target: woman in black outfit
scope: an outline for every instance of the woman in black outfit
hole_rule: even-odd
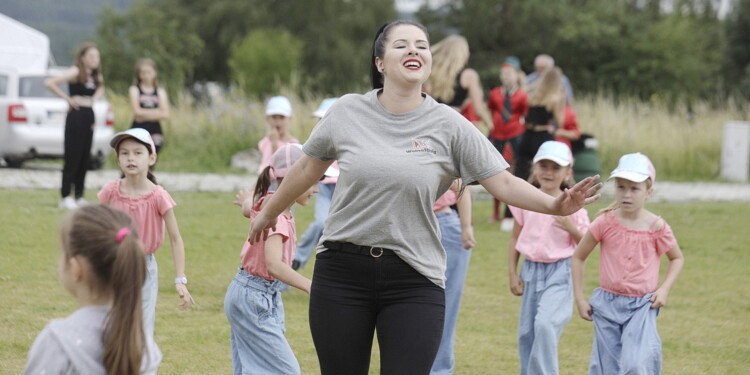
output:
[[[64,167],[63,165],[60,208],[73,209],[85,203],[83,199],[85,184],[85,178],[90,161],[93,132],[95,121],[92,107],[95,100],[103,95],[104,89],[103,77],[100,68],[100,56],[98,48],[92,43],[86,43],[80,48],[74,65],[60,76],[47,79],[44,84],[55,94],[68,102],[69,108],[66,118],[64,138]],[[67,82],[69,86],[69,95],[64,92],[57,86]],[[70,197],[71,189],[75,187],[74,198]]]
[[[166,91],[158,83],[158,76],[155,62],[150,59],[146,58],[138,61],[135,71],[135,80],[133,85],[129,89],[129,96],[132,109],[134,113],[134,119],[132,124],[132,128],[142,128],[146,130],[150,133],[155,145],[157,155],[159,153],[164,141],[163,133],[160,121],[169,117],[169,103]]]
[[[557,67],[547,69],[543,72],[541,78],[529,87],[529,109],[524,121],[526,129],[519,147],[516,169],[516,176],[524,180],[528,180],[532,160],[542,143],[554,139],[555,130],[563,124],[565,103],[564,89],[561,83],[562,71]]]

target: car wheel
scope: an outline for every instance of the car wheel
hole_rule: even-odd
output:
[[[21,168],[24,162],[24,159],[8,158],[4,158],[5,162],[8,168]]]

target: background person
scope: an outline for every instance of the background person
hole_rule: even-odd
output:
[[[75,64],[59,76],[50,78],[45,81],[46,87],[69,104],[68,112],[66,116],[64,136],[64,153],[61,192],[62,199],[59,204],[60,208],[71,209],[87,203],[83,198],[85,187],[85,179],[90,162],[93,133],[95,122],[94,112],[92,108],[95,101],[104,94],[104,81],[100,66],[100,56],[98,48],[92,43],[86,43],[80,47],[76,56]],[[69,95],[63,92],[57,85],[68,83],[69,87]],[[69,196],[74,186],[74,198]]]
[[[374,332],[379,337],[381,373],[427,374],[430,370],[441,340],[445,313],[445,252],[440,242],[433,204],[458,177],[466,183],[479,182],[493,195],[514,205],[551,214],[567,215],[598,199],[598,195],[589,198],[602,184],[593,185],[594,178],[586,179],[555,199],[505,171],[508,165],[480,131],[456,111],[422,93],[422,86],[429,76],[432,62],[428,33],[423,26],[411,21],[400,20],[383,25],[377,33],[372,47],[371,72],[373,90],[362,95],[352,94],[340,97],[313,131],[304,148],[306,154],[294,166],[276,192],[251,224],[249,238],[259,242],[275,224],[276,217],[296,198],[319,180],[333,160],[339,160],[341,172],[316,259],[310,302],[310,328],[323,374],[368,374]]]
[[[156,374],[163,355],[151,338],[143,333],[141,302],[141,287],[145,278],[144,251],[134,224],[126,214],[103,205],[88,205],[74,211],[64,220],[60,232],[60,250],[59,274],[63,287],[79,302],[80,308],[66,318],[52,320],[36,338],[30,350],[24,375],[41,374]]]
[[[142,128],[147,130],[153,139],[156,149],[158,155],[164,142],[163,132],[160,121],[165,120],[169,117],[169,102],[166,91],[163,87],[159,86],[157,68],[155,62],[151,59],[146,58],[138,61],[135,70],[135,80],[133,85],[129,89],[130,104],[134,114],[134,118],[131,128]]]
[[[265,118],[267,126],[266,130],[266,134],[258,143],[258,148],[261,154],[261,160],[258,170],[259,175],[269,165],[270,157],[281,147],[290,143],[301,143],[289,133],[289,127],[291,123],[292,115],[292,108],[291,103],[285,96],[276,96],[269,99],[266,105],[265,114]]]
[[[527,85],[531,85],[540,78],[545,71],[551,68],[555,67],[555,61],[550,55],[544,54],[539,54],[534,61],[534,66],[535,70],[527,76]],[[574,97],[572,88],[570,81],[566,75],[562,74],[561,77],[561,84],[565,91],[565,95],[566,103],[572,106],[574,103]]]

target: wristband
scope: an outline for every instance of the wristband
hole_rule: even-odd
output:
[[[184,277],[176,277],[174,281],[175,284],[187,284],[187,278],[183,276]]]

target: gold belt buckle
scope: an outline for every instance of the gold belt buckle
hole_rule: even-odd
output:
[[[377,255],[373,253],[373,250],[376,249],[375,247],[371,247],[370,250],[370,255],[375,258],[378,258],[382,256],[384,252],[383,248],[381,247],[377,248],[379,249],[380,249],[380,253],[378,254]]]

